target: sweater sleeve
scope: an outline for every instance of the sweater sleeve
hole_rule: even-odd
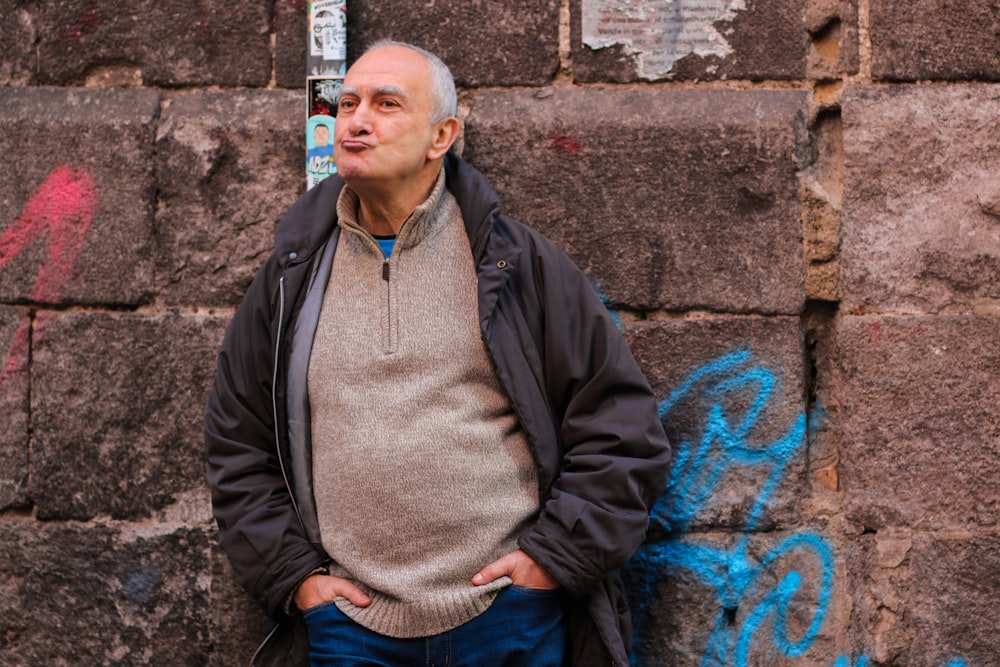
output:
[[[274,345],[271,298],[273,280],[268,280],[268,273],[277,273],[270,261],[259,272],[228,328],[218,360],[217,375],[206,406],[204,423],[208,482],[212,491],[213,512],[219,528],[220,544],[230,560],[236,577],[271,617],[277,618],[284,613],[284,604],[298,583],[310,572],[324,566],[325,556],[305,537],[281,467],[277,444],[272,396]]]

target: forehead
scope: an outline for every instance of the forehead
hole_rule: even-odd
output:
[[[372,87],[384,88],[388,87],[397,88],[412,94],[418,91],[429,90],[431,83],[430,65],[422,55],[404,47],[389,46],[365,53],[347,72],[344,82],[344,88],[358,89]]]

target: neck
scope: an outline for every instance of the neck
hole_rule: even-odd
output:
[[[415,208],[427,200],[434,188],[440,169],[439,164],[437,169],[431,170],[417,178],[412,178],[405,185],[370,189],[349,184],[358,195],[359,205],[357,216],[359,226],[375,236],[396,236],[405,222]]]

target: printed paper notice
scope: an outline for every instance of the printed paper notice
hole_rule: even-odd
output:
[[[582,42],[594,50],[619,45],[636,57],[640,78],[651,80],[668,77],[675,63],[688,55],[727,57],[734,51],[716,26],[719,21],[733,21],[737,11],[746,10],[746,0],[582,0]]]
[[[313,0],[310,6],[310,56],[318,56],[327,61],[339,61],[346,60],[346,0]]]

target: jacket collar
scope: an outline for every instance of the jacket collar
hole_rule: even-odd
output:
[[[275,234],[275,250],[282,265],[297,263],[307,260],[322,244],[329,236],[336,223],[336,204],[341,190],[344,186],[344,182],[338,175],[331,175],[300,197],[288,210],[279,222]]]
[[[480,257],[494,222],[500,214],[501,208],[499,197],[487,180],[485,176],[453,152],[449,151],[445,157],[446,185],[458,201],[472,249],[474,257]]]

